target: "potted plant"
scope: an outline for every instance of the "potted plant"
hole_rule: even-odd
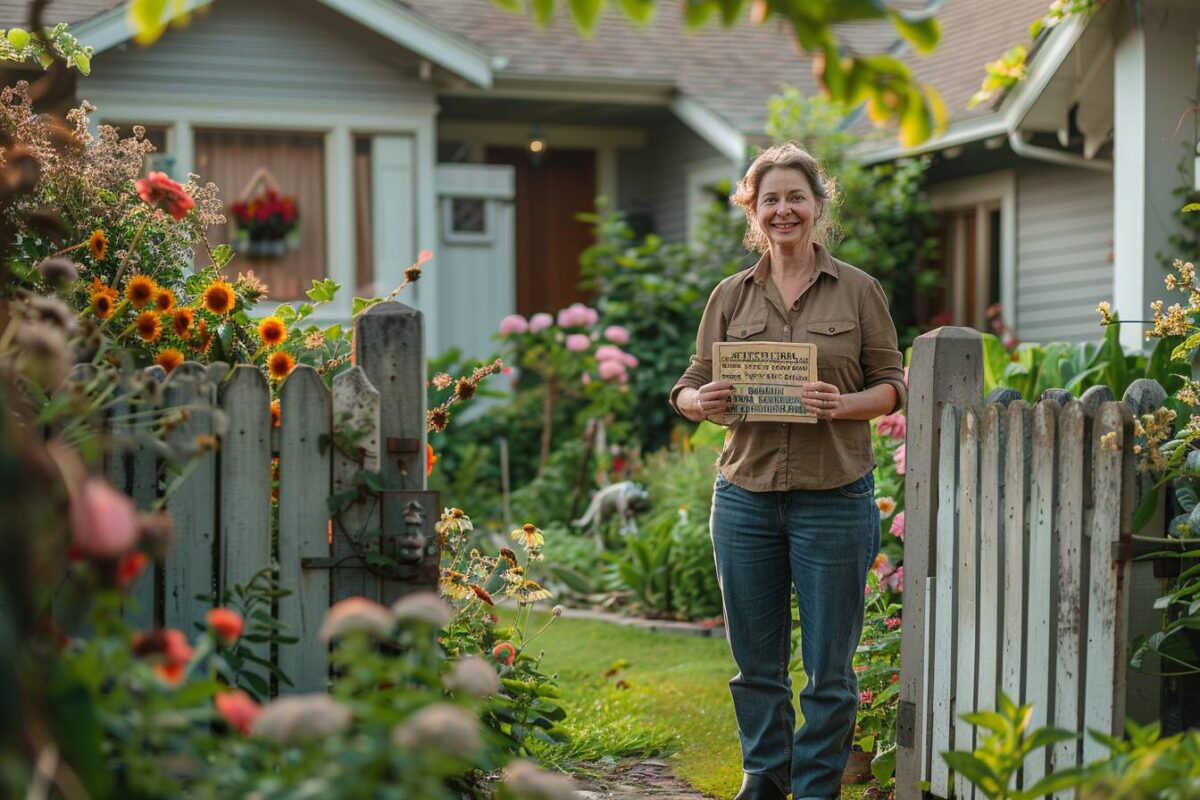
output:
[[[261,168],[253,177],[231,208],[233,224],[233,246],[250,257],[261,258],[276,258],[284,256],[299,245],[299,211],[294,197],[280,192],[273,178],[265,168]]]

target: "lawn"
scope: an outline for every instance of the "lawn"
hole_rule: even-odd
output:
[[[537,753],[541,760],[570,768],[571,762],[593,761],[606,752],[618,757],[668,752],[675,774],[704,793],[719,797],[733,797],[742,780],[737,731],[727,681],[736,671],[724,640],[657,633],[599,621],[560,617],[530,645],[530,652],[544,648],[543,669],[557,673],[573,739],[571,746]],[[530,630],[538,630],[547,617],[535,615]],[[802,674],[795,685],[802,686]]]

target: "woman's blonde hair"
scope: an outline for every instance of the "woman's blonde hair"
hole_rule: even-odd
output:
[[[730,198],[731,202],[743,209],[747,217],[747,226],[744,243],[747,248],[762,253],[768,249],[768,239],[759,226],[755,213],[758,193],[763,177],[773,168],[784,168],[797,169],[805,175],[819,203],[818,221],[814,228],[813,240],[823,244],[833,236],[835,226],[831,212],[837,201],[835,183],[825,172],[820,162],[795,142],[789,141],[769,148],[760,153],[751,164]]]

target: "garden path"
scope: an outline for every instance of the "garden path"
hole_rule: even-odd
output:
[[[629,761],[613,767],[602,767],[604,774],[593,778],[575,777],[580,790],[576,794],[577,800],[634,800],[638,798],[654,798],[658,800],[709,800],[709,796],[698,792],[683,781],[673,775],[669,763],[658,758],[639,761]]]

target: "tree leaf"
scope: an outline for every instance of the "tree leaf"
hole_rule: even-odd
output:
[[[577,27],[585,38],[590,38],[594,33],[603,9],[603,0],[567,0],[568,8]]]
[[[556,0],[531,0],[531,6],[534,18],[537,23],[542,26],[548,25],[553,17]]]
[[[639,25],[647,25],[653,18],[656,5],[655,0],[619,0],[620,5],[626,16]]]
[[[1200,211],[1200,203],[1189,203],[1181,209],[1182,212],[1189,213],[1193,212]]]
[[[891,11],[891,17],[892,21],[898,31],[908,42],[912,44],[918,53],[924,55],[933,51],[939,43],[941,32],[940,24],[934,16],[919,20],[912,20],[901,11]]]
[[[15,49],[19,51],[26,47],[29,43],[31,39],[30,33],[19,27],[9,29],[6,33],[6,37],[10,45]]]
[[[1012,794],[1013,800],[1032,800],[1053,794],[1062,790],[1078,786],[1081,784],[1086,774],[1083,768],[1075,767],[1066,769],[1058,769],[1050,775],[1046,776],[1026,790]]]
[[[213,249],[211,254],[214,264],[217,268],[221,268],[228,264],[235,254],[231,246],[227,244],[221,244]]]

